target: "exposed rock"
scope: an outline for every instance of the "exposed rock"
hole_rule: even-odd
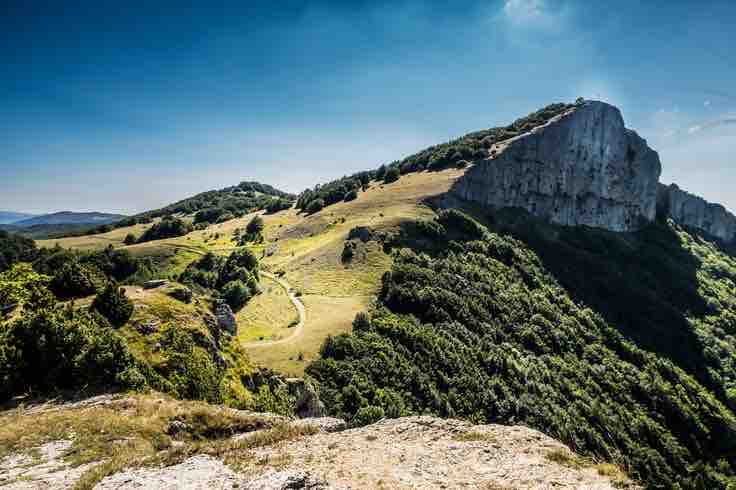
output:
[[[160,323],[158,320],[148,320],[150,321],[141,322],[136,325],[136,330],[142,334],[147,335],[154,333],[159,329]]]
[[[146,281],[143,285],[144,289],[153,289],[161,287],[167,284],[169,282],[165,280],[148,280],[150,281]]]
[[[286,378],[289,395],[295,399],[295,412],[300,418],[313,417],[320,417],[324,415],[325,411],[324,404],[320,401],[318,392],[314,384],[310,380],[301,378]]]
[[[253,481],[248,483],[244,488],[248,490],[289,490],[293,489],[316,490],[337,490],[337,488],[328,484],[325,480],[314,477],[308,473],[296,471],[279,471],[270,473]]]
[[[225,489],[242,488],[248,480],[244,476],[234,472],[221,461],[212,457],[203,455],[193,457],[179,464],[165,468],[146,468],[121,472],[105,478],[95,486],[95,490],[147,489],[170,490],[186,490]]]
[[[234,314],[229,305],[223,303],[218,305],[215,314],[218,328],[226,331],[233,335],[237,334],[237,322]]]
[[[661,171],[661,164],[657,153],[648,147],[646,142],[633,131],[625,128],[619,109],[605,103],[590,100],[554,118],[544,125],[492,148],[490,157],[477,162],[456,182],[451,191],[452,195],[468,201],[478,202],[494,208],[517,207],[555,223],[566,225],[585,225],[617,231],[632,231],[655,219],[658,181]]]
[[[710,203],[699,197],[682,190],[675,184],[668,186],[659,184],[658,205],[661,211],[680,225],[700,230],[727,243],[736,242],[736,217],[719,204]]]
[[[71,488],[81,475],[98,463],[93,463],[77,466],[73,466],[64,461],[64,456],[72,447],[72,441],[66,440],[60,440],[47,443],[34,449],[33,456],[29,454],[13,454],[0,461],[0,487],[10,490],[41,489],[62,489]]]
[[[347,424],[345,420],[331,417],[319,417],[315,418],[305,418],[299,419],[293,422],[293,425],[298,426],[303,426],[312,427],[321,432],[327,432],[329,433],[342,431],[347,429]]]
[[[575,461],[576,456],[565,446],[538,431],[521,426],[513,427],[494,425],[475,426],[466,422],[425,417],[411,417],[384,421],[365,427],[332,433],[322,432],[281,445],[253,449],[254,455],[264,461],[276,460],[289,462],[254,482],[273,482],[273,486],[246,486],[246,488],[285,488],[277,484],[287,475],[307,475],[331,489],[384,488],[398,489],[523,488],[545,488],[591,490],[609,490],[616,488],[609,478],[600,474],[592,464],[564,465],[553,462],[550,454],[563,454]],[[623,481],[616,483],[623,488],[636,488]],[[316,488],[296,486],[291,488]]]

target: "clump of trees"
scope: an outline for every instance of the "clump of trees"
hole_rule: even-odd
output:
[[[330,412],[358,425],[389,417],[428,413],[446,417],[458,417],[479,423],[519,423],[542,430],[580,452],[621,465],[649,488],[727,488],[736,483],[736,465],[731,456],[736,446],[736,418],[729,404],[728,388],[736,374],[732,360],[736,341],[731,334],[736,304],[736,262],[716,249],[666,225],[657,225],[636,235],[637,242],[592,230],[559,231],[540,230],[538,224],[521,225],[527,234],[524,242],[492,232],[472,218],[457,211],[445,211],[436,220],[407,227],[386,245],[394,250],[394,266],[384,277],[378,304],[369,316],[356,317],[353,333],[329,338],[321,348],[321,357],[306,369],[320,384],[320,393]],[[667,335],[649,338],[635,336],[617,321],[638,322],[638,330],[665,328],[679,337],[679,321],[689,322],[690,344],[675,352]],[[577,288],[561,285],[550,270],[560,277],[583,281]],[[599,314],[584,305],[615,304]],[[657,259],[665,272],[658,272],[644,263]],[[643,296],[632,296],[627,288],[629,284]],[[694,270],[693,263],[710,264]],[[586,302],[578,299],[585,288]],[[677,319],[658,326],[651,323]]]
[[[137,243],[142,243],[155,240],[185,236],[194,230],[192,224],[179,218],[166,216],[160,221],[155,223],[142,234]]]
[[[120,288],[116,283],[111,282],[94,298],[91,308],[99,313],[114,327],[120,327],[126,324],[130,319],[133,313],[134,309],[133,303],[128,299],[124,289]]]
[[[264,226],[264,221],[262,217],[257,215],[250,220],[245,229],[238,239],[240,246],[243,246],[247,243],[262,243],[264,239],[263,234]]]
[[[202,287],[213,291],[236,312],[240,309],[259,291],[258,259],[250,250],[243,248],[233,251],[227,258],[219,257],[212,253],[208,253],[200,259],[190,264],[180,278],[182,282]]]
[[[16,262],[30,262],[34,260],[38,257],[38,252],[34,240],[19,235],[13,234],[0,230],[0,272],[7,270]]]

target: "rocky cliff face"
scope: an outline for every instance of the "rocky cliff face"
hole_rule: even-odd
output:
[[[675,184],[668,186],[659,184],[658,205],[660,210],[680,225],[701,230],[712,236],[729,243],[736,242],[736,217],[719,204],[710,203],[699,197],[682,190]]]
[[[451,191],[454,196],[469,201],[475,201],[494,208],[517,207],[555,223],[566,225],[585,225],[617,231],[632,231],[655,219],[658,182],[661,171],[661,164],[657,153],[648,147],[646,141],[624,126],[624,121],[618,109],[606,103],[590,101],[580,105],[525,134],[503,143],[500,147],[491,149],[491,156],[474,164],[456,183]]]

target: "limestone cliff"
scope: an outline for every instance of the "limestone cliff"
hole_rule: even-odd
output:
[[[484,204],[494,208],[517,207],[555,223],[566,225],[585,225],[617,231],[632,231],[655,219],[658,181],[661,171],[659,156],[633,131],[625,128],[621,112],[610,104],[588,100],[544,125],[492,148],[488,158],[477,162],[456,182],[451,191],[455,197]]]
[[[736,217],[719,204],[710,203],[699,197],[682,190],[675,184],[668,186],[659,184],[658,205],[662,211],[680,225],[700,230],[725,242],[736,242]]]

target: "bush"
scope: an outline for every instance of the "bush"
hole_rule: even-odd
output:
[[[264,222],[261,216],[255,215],[246,226],[246,232],[249,234],[259,234],[263,232],[264,226]]]
[[[358,195],[357,190],[353,189],[346,193],[344,197],[344,201],[348,202],[357,199]]]
[[[324,208],[325,204],[324,200],[320,198],[310,202],[306,210],[307,214],[312,214],[316,213],[320,211]]]
[[[379,421],[385,417],[385,413],[382,407],[375,406],[368,406],[364,407],[361,407],[356,413],[351,422],[351,425],[358,427],[369,425]]]
[[[105,277],[93,266],[84,265],[75,260],[71,262],[64,264],[60,270],[55,274],[50,284],[50,288],[57,297],[63,300],[86,297],[94,294],[103,287],[106,281]]]
[[[168,216],[163,218],[160,222],[154,224],[149,229],[145,231],[138,241],[140,243],[168,238],[172,238],[186,235],[193,230],[193,225],[178,218],[173,218]]]
[[[91,306],[92,309],[98,312],[109,321],[112,326],[116,327],[120,327],[126,324],[132,316],[134,309],[133,303],[127,297],[124,289],[120,288],[114,283],[109,283],[104,290],[96,296]]]
[[[366,312],[360,312],[356,314],[356,315],[352,323],[353,329],[356,331],[365,331],[369,330],[371,326],[371,322],[370,317]]]
[[[112,329],[100,325],[93,314],[84,310],[75,310],[56,307],[37,310],[8,325],[0,334],[0,399],[6,399],[13,395],[33,391],[46,392],[90,386],[113,386],[118,383],[119,375],[137,365],[124,339]],[[135,384],[142,384],[139,378]]]
[[[383,180],[385,184],[386,183],[390,183],[394,182],[398,180],[400,176],[400,171],[398,167],[390,167],[386,172]]]
[[[350,263],[354,257],[355,253],[356,245],[353,241],[345,241],[344,246],[341,257],[341,261],[344,263]]]
[[[137,243],[138,239],[135,234],[131,233],[128,233],[125,238],[123,243],[127,246],[129,246]]]
[[[170,296],[184,303],[189,304],[193,301],[193,295],[192,290],[186,287],[179,287],[170,292]]]
[[[237,312],[249,301],[252,296],[251,289],[240,280],[234,280],[228,283],[221,289],[221,298],[230,306],[233,311]]]

